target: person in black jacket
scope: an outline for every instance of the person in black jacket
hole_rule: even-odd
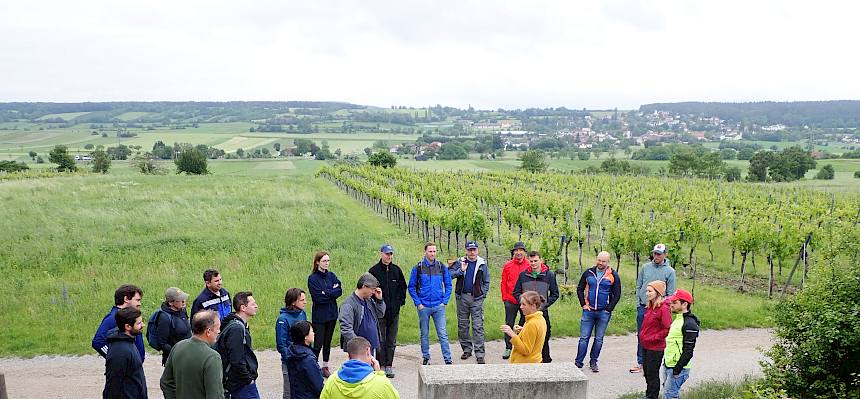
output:
[[[550,355],[549,341],[551,336],[551,326],[548,308],[559,299],[559,291],[555,275],[544,263],[538,251],[530,251],[528,255],[531,268],[522,272],[519,276],[515,284],[513,295],[518,301],[523,292],[528,291],[534,291],[548,300],[541,309],[547,325],[546,335],[542,351],[542,363],[549,363],[553,360]]]
[[[287,367],[290,378],[289,382],[292,399],[315,399],[320,397],[323,385],[323,376],[315,355],[310,345],[314,340],[314,331],[310,322],[304,320],[294,323],[290,328],[290,334],[293,344],[288,349]]]
[[[225,390],[230,393],[231,399],[256,399],[260,397],[255,382],[257,376],[258,362],[253,350],[251,335],[247,325],[249,319],[256,315],[258,307],[251,292],[238,292],[233,299],[233,307],[237,311],[225,317],[221,331],[216,344],[216,349],[221,356],[225,379],[224,384]]]
[[[327,378],[331,373],[328,366],[330,355],[331,344],[336,326],[338,315],[337,299],[343,294],[341,283],[336,274],[329,270],[330,256],[326,251],[320,251],[315,254],[312,273],[308,276],[308,288],[312,301],[312,310],[311,319],[315,332],[315,339],[313,347],[315,354],[318,358],[322,355],[322,374]]]
[[[399,318],[400,308],[405,304],[407,288],[407,284],[401,268],[393,262],[394,250],[391,245],[387,244],[380,247],[380,261],[368,270],[379,282],[386,308],[384,317],[378,319],[378,326],[381,342],[377,354],[377,358],[387,377],[394,378],[393,361],[399,324]]]
[[[135,337],[141,334],[144,325],[142,315],[139,309],[132,307],[117,310],[115,317],[117,327],[108,331],[107,336],[108,351],[106,355],[105,370],[106,381],[103,393],[103,399],[130,399],[147,398],[147,389],[142,360],[135,344]]]
[[[170,287],[165,292],[165,300],[161,306],[161,313],[158,318],[156,326],[148,326],[148,328],[156,328],[155,334],[158,338],[162,355],[162,367],[166,364],[170,352],[173,346],[180,341],[191,337],[191,328],[186,309],[186,302],[189,295],[178,288],[174,287]]]

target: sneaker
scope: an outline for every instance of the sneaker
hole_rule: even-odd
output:
[[[642,365],[637,365],[637,366],[630,368],[629,371],[631,373],[639,373],[643,371]]]
[[[460,356],[461,360],[465,360],[471,357],[472,356],[471,352],[465,352]]]
[[[580,363],[575,363],[576,367],[582,369],[584,366],[584,364]]]
[[[329,367],[322,367],[321,370],[324,378],[328,378],[331,374]]]
[[[430,359],[425,358],[424,360],[423,358],[423,363],[421,364],[425,365],[429,365],[430,363]]]
[[[385,367],[384,370],[384,372],[387,378],[394,378],[395,376],[395,374],[392,368],[393,367]]]
[[[591,362],[590,367],[591,371],[595,373],[599,372],[599,368],[597,362]]]
[[[485,358],[483,357],[476,357],[476,360],[477,364],[485,364]]]
[[[453,363],[453,361],[449,359],[450,360],[446,360],[443,362],[447,365],[452,365]]]
[[[505,350],[503,354],[502,359],[509,359],[512,351],[511,349],[505,349]]]

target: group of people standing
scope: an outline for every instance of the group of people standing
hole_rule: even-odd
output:
[[[436,244],[425,243],[423,258],[412,267],[408,280],[394,260],[394,248],[387,244],[380,246],[380,260],[359,277],[353,292],[338,306],[337,301],[343,294],[342,282],[330,268],[331,256],[323,250],[315,254],[306,292],[298,287],[288,289],[275,326],[276,346],[281,358],[284,398],[307,398],[400,397],[388,379],[396,377],[393,366],[401,307],[411,298],[418,314],[423,365],[431,364],[428,329],[432,318],[445,364],[453,364],[446,326],[446,307],[454,293],[462,361],[474,356],[478,364],[485,364],[484,301],[490,289],[490,269],[486,260],[478,255],[478,243],[467,240],[464,256],[443,263],[437,257]],[[161,351],[164,370],[159,383],[166,398],[259,398],[256,383],[258,366],[247,321],[256,315],[258,307],[251,291],[239,292],[231,298],[217,269],[203,272],[204,288],[192,303],[190,319],[184,312],[188,295],[175,287],[167,288],[163,305],[150,316],[146,336],[152,348]],[[665,259],[665,245],[654,246],[653,261],[645,265],[637,281],[639,345],[637,364],[630,372],[644,371],[649,399],[659,393],[661,361],[666,367],[666,397],[674,397],[689,374],[689,363],[698,333],[698,320],[689,311],[694,299],[687,291],[675,290],[674,271]],[[511,259],[503,265],[500,288],[505,309],[505,323],[499,327],[506,340],[502,358],[514,363],[551,363],[549,342],[551,331],[549,308],[560,298],[554,272],[544,263],[538,251],[529,251],[521,241],[511,248]],[[115,305],[102,321],[92,341],[93,348],[106,359],[104,398],[146,398],[146,385],[142,365],[144,360],[143,321],[139,306],[144,290],[132,285],[123,285],[115,291]],[[582,369],[591,336],[595,335],[588,363],[592,372],[599,372],[598,360],[608,323],[621,295],[621,279],[609,266],[609,254],[601,251],[594,266],[582,274],[576,291],[583,310],[576,365]],[[334,374],[329,365],[332,339],[338,327],[341,347],[350,357]],[[310,322],[305,312],[309,293],[312,304]]]

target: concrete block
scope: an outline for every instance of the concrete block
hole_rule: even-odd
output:
[[[441,365],[419,366],[419,399],[441,399],[445,398],[468,399],[480,399],[501,398],[512,399],[565,398],[582,399],[587,397],[587,378],[574,363],[552,363],[548,364],[485,364]]]

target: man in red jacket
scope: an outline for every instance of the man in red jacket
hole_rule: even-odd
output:
[[[520,315],[519,325],[524,324],[524,317],[519,308],[518,298],[514,298],[513,294],[516,282],[520,274],[531,267],[530,263],[526,257],[527,250],[523,242],[517,242],[511,250],[512,258],[504,266],[502,271],[500,288],[505,309],[505,323],[512,328],[513,328],[518,312]],[[509,337],[506,334],[505,339],[506,348],[502,359],[507,359],[511,356],[512,345]]]

